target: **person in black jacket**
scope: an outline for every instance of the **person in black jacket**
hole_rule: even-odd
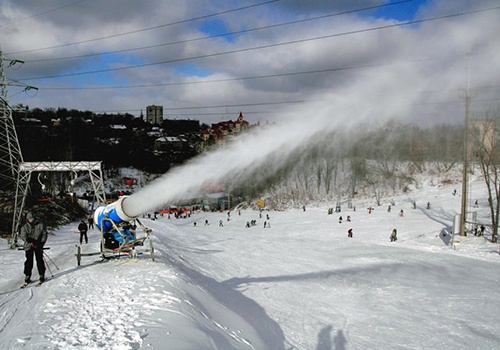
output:
[[[27,221],[20,231],[20,237],[24,242],[24,248],[26,260],[25,259],[24,268],[25,282],[27,283],[31,282],[31,277],[35,255],[40,282],[44,282],[46,268],[43,257],[43,248],[47,240],[47,231],[45,225],[37,219],[35,215],[29,212],[26,217]]]
[[[81,220],[80,224],[78,225],[78,229],[80,233],[80,244],[84,243],[83,242],[83,238],[85,238],[85,242],[87,245],[88,241],[88,237],[87,235],[88,227],[84,220]]]

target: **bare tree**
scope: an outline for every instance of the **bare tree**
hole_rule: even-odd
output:
[[[486,112],[484,117],[473,121],[471,130],[474,154],[479,163],[488,193],[488,200],[490,212],[492,229],[492,243],[497,242],[498,236],[498,229],[500,209],[500,124],[500,110]]]

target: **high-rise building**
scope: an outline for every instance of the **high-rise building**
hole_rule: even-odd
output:
[[[148,123],[155,124],[161,124],[163,121],[163,106],[162,106],[151,105],[146,107],[146,120]]]

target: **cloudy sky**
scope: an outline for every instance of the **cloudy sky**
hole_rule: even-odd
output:
[[[8,98],[11,105],[22,104],[31,108],[63,108],[113,113],[126,112],[139,116],[148,104],[163,105],[166,118],[196,119],[208,123],[236,118],[240,110],[251,123],[284,120],[286,113],[314,100],[329,104],[332,117],[344,94],[350,96],[349,104],[359,104],[365,100],[379,101],[381,96],[387,97],[382,103],[406,106],[403,118],[422,124],[448,122],[463,123],[465,89],[469,81],[472,114],[478,115],[499,106],[500,78],[500,0],[340,0],[336,1],[266,0],[104,0],[5,0],[0,3],[0,44],[8,89]],[[14,59],[21,60],[25,63],[9,66]]]

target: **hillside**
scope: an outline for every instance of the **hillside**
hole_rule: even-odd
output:
[[[369,213],[366,206],[370,200],[355,202],[356,210],[344,208],[341,214],[327,215],[328,206],[306,206],[306,210],[265,211],[261,219],[257,211],[249,210],[227,213],[196,213],[185,219],[168,219],[166,215],[156,220],[144,219],[145,224],[153,229],[156,261],[152,262],[147,251],[134,260],[126,258],[101,262],[95,257],[84,258],[80,267],[76,267],[75,248],[78,238],[75,232],[76,223],[54,230],[50,237],[47,263],[54,275],[41,287],[21,290],[23,253],[3,248],[0,260],[2,267],[0,287],[0,336],[6,349],[162,349],[166,347],[176,349],[399,349],[404,348],[463,349],[493,349],[500,341],[500,334],[496,322],[500,307],[494,300],[499,282],[498,271],[500,261],[498,246],[488,242],[489,229],[484,237],[457,237],[453,245],[448,234],[454,215],[459,212],[460,197],[453,194],[456,185],[442,184],[429,178],[409,193],[386,199],[394,204],[390,213],[383,205]],[[487,211],[482,183],[473,178],[470,190],[471,196],[478,199],[478,217],[485,218]],[[90,231],[90,242],[81,248],[86,252],[98,251],[98,233]],[[398,240],[390,243],[389,234],[394,227],[398,230]],[[256,220],[256,226],[245,228],[249,220]],[[355,232],[352,238],[346,237],[349,227]],[[271,227],[262,227],[265,220]],[[345,217],[339,224],[338,215]],[[405,216],[398,216],[402,208]],[[348,214],[352,222],[345,222]]]

